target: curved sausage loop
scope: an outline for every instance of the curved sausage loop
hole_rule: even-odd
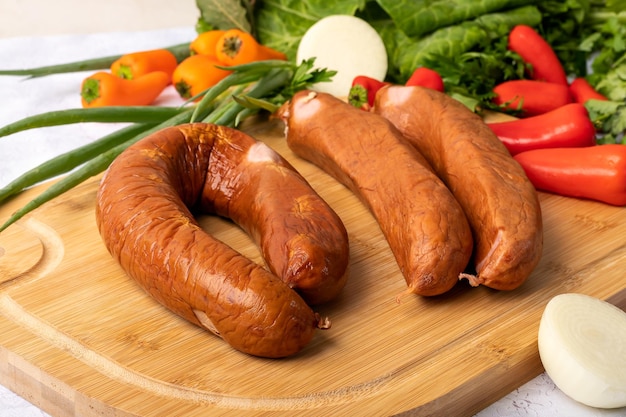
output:
[[[111,165],[103,177],[97,194],[96,220],[105,245],[127,274],[134,278],[148,293],[165,306],[186,319],[217,334],[237,350],[263,357],[284,357],[298,352],[312,340],[315,329],[329,327],[328,319],[321,319],[291,287],[301,287],[315,299],[327,300],[339,292],[346,281],[348,260],[347,233],[339,218],[286,161],[264,144],[237,130],[210,124],[197,123],[167,128],[145,138],[128,148]],[[270,269],[277,271],[288,283],[203,231],[192,215],[191,209],[199,209],[230,217],[244,228],[260,245]],[[309,276],[303,270],[314,271]],[[304,283],[297,279],[304,275]]]

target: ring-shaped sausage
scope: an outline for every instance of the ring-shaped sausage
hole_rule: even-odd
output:
[[[298,287],[298,277],[304,274],[303,293],[310,292],[313,298],[328,299],[336,295],[346,282],[348,265],[348,248],[347,233],[339,218],[288,163],[269,147],[238,130],[210,124],[194,123],[164,129],[141,140],[124,151],[111,165],[103,177],[97,194],[96,219],[104,243],[125,272],[159,302],[184,318],[217,334],[236,349],[253,355],[267,357],[284,357],[298,352],[312,339],[315,329],[327,327],[330,323],[318,315],[292,287]],[[281,273],[287,283],[269,271],[205,232],[195,220],[192,210],[200,210],[230,217],[247,231],[260,246],[270,269]],[[315,288],[312,277],[302,273],[303,269],[326,273],[317,283],[321,290]]]

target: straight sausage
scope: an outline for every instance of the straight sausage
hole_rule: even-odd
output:
[[[329,322],[319,316],[291,286],[298,286],[298,275],[305,275],[304,292],[315,283],[335,296],[344,284],[347,275],[348,255],[347,233],[339,218],[288,163],[269,147],[238,130],[210,124],[195,123],[167,128],[145,138],[130,147],[113,162],[103,177],[97,195],[96,220],[105,245],[124,270],[158,301],[187,320],[211,331],[242,352],[263,357],[282,357],[294,354],[310,342],[316,328],[328,328]],[[262,244],[267,263],[286,277],[289,284],[202,230],[191,212],[199,209],[229,216],[247,227],[254,239]],[[329,298],[313,288],[314,298]],[[274,209],[281,212],[273,217],[263,216]],[[316,279],[312,275],[321,271],[323,276]],[[306,270],[314,271],[310,276],[301,272]]]
[[[543,232],[541,210],[536,191],[519,164],[515,161],[502,143],[477,114],[446,94],[420,87],[390,86],[378,91],[373,111],[391,121],[425,157],[450,189],[465,211],[473,231],[475,243],[474,261],[475,273],[463,275],[474,285],[482,285],[501,290],[509,290],[519,287],[531,273],[541,258],[543,243]]]
[[[286,125],[286,138],[288,145],[298,156],[310,161],[335,178],[358,196],[374,215],[407,282],[408,292],[428,296],[439,295],[451,289],[468,263],[473,246],[471,232],[463,211],[447,188],[435,174],[424,159],[387,120],[378,115],[360,110],[328,94],[301,90],[277,112]]]

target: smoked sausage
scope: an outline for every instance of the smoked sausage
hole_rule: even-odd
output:
[[[474,259],[475,273],[464,275],[474,287],[481,284],[499,290],[509,290],[519,287],[531,273],[541,258],[543,243],[543,232],[541,211],[536,191],[521,167],[511,156],[507,149],[477,114],[446,94],[422,87],[389,86],[382,89],[377,94],[373,111],[391,121],[425,157],[450,189],[463,208],[473,230],[475,245]]]
[[[137,142],[117,157],[103,176],[97,195],[96,221],[105,245],[124,270],[158,301],[187,320],[211,331],[242,352],[263,357],[283,357],[297,353],[312,339],[315,329],[329,327],[329,321],[321,318],[292,287],[300,287],[315,300],[327,300],[338,293],[345,283],[348,263],[347,233],[340,219],[286,160],[267,146],[238,130],[210,124],[194,123],[164,129]],[[192,209],[224,215],[241,224],[260,245],[269,267],[284,277],[286,282],[202,230],[194,217]]]
[[[328,94],[301,90],[276,113],[285,123],[287,144],[295,154],[315,164],[348,188],[366,205],[375,217],[395,257],[408,286],[408,292],[426,296],[438,295],[452,289],[469,261],[473,246],[470,228],[463,211],[441,180],[437,177],[424,159],[387,120],[378,115],[360,110]]]
[[[290,164],[262,142],[250,143],[244,156],[239,146],[244,144],[242,139],[237,140],[241,143],[228,146],[217,146],[212,149],[211,162],[208,166],[207,181],[198,204],[202,212],[213,213],[231,219],[250,235],[260,248],[270,270],[300,294],[310,306],[328,302],[335,298],[345,286],[349,270],[349,247],[347,231],[337,215]]]

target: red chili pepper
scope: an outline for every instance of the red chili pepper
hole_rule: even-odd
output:
[[[364,110],[368,110],[373,107],[376,94],[378,90],[389,83],[375,79],[371,77],[361,75],[354,78],[348,96],[348,101],[351,105]]]
[[[622,144],[608,144],[582,148],[550,148],[533,150],[521,153],[514,156],[524,169],[528,177],[537,189],[555,193],[566,196],[596,200],[616,206],[626,206],[626,146]]]
[[[573,100],[579,103],[584,104],[587,100],[592,99],[601,100],[605,101],[608,100],[606,96],[603,95],[598,92],[590,85],[586,79],[580,77],[573,80],[569,87]]]
[[[535,80],[550,82],[564,85],[568,84],[565,71],[558,57],[550,45],[546,42],[544,38],[531,27],[526,25],[516,25],[509,34],[508,48],[521,56],[524,61],[532,65],[532,69],[530,76]]]
[[[513,80],[506,81],[494,87],[493,92],[497,95],[492,101],[501,106],[513,110],[521,110],[523,116],[531,116],[545,113],[572,102],[572,98],[567,85],[531,80]]]
[[[420,86],[433,89],[444,93],[444,84],[442,78],[439,73],[431,69],[424,67],[419,67],[413,72],[411,76],[407,81],[405,85],[408,86]]]
[[[512,155],[534,149],[561,147],[586,147],[596,145],[595,129],[586,109],[581,103],[571,103],[546,113],[522,119],[500,122],[488,123],[488,125],[504,144]]]

